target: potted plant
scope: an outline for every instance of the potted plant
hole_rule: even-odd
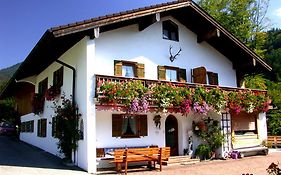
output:
[[[201,161],[202,160],[206,160],[210,158],[211,153],[211,149],[209,145],[205,144],[200,144],[195,151],[195,155],[199,157]]]

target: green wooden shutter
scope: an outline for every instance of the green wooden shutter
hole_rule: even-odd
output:
[[[122,129],[123,117],[121,114],[112,114],[112,137],[121,137],[122,133]]]
[[[178,81],[181,82],[186,82],[186,69],[181,69],[181,67],[178,71]]]
[[[52,137],[55,137],[56,133],[55,129],[56,130],[55,124],[56,126],[56,117],[52,117]]]
[[[209,84],[212,85],[218,85],[218,74],[216,73],[211,72],[207,72],[208,77],[209,81]]]
[[[122,61],[114,60],[114,75],[117,76],[122,76]]]
[[[147,129],[148,131],[147,126],[147,115],[140,115],[138,119],[139,123],[139,132],[140,134],[138,135],[143,136],[147,136],[148,134],[148,133]]]
[[[166,70],[164,66],[160,66],[156,67],[158,68],[158,80],[166,80]]]
[[[56,71],[53,73],[53,86],[57,87],[58,88],[62,86],[63,84],[63,67],[60,68]]]
[[[33,134],[34,130],[34,120],[32,120],[31,123],[31,131]]]
[[[206,69],[205,67],[197,67],[199,68],[194,68],[193,71],[193,82],[195,83],[206,84],[206,72],[207,74]]]
[[[213,73],[214,83],[214,85],[219,85],[218,77],[218,73]]]
[[[47,119],[42,119],[41,124],[42,135],[40,136],[45,137],[46,137],[47,129]]]
[[[37,136],[40,137],[41,137],[41,120],[39,119],[37,123]]]
[[[138,74],[136,74],[138,78],[145,78],[145,74],[144,65],[145,64],[139,63],[136,64],[136,71],[137,69],[136,73]]]

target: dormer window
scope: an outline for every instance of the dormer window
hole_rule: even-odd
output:
[[[163,39],[166,39],[175,41],[179,41],[178,26],[176,24],[169,20],[165,21],[164,20],[162,24],[163,28]]]

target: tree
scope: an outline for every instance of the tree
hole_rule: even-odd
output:
[[[16,119],[17,116],[18,118],[18,114],[16,110],[15,109],[15,103],[14,99],[10,98],[4,100],[0,100],[0,121],[3,120],[9,121],[13,123],[15,123]]]
[[[267,32],[267,37],[268,35],[264,48],[267,49],[267,50],[265,55],[266,59],[273,68],[273,76],[269,77],[272,80],[277,82],[281,81],[281,29],[272,29]]]
[[[265,51],[263,45],[265,44],[266,34],[262,31],[268,27],[267,22],[266,24],[267,19],[265,16],[267,12],[269,0],[199,0],[198,4],[204,9],[227,29],[239,39],[254,50],[258,54],[263,57]]]

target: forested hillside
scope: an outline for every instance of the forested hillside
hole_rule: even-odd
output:
[[[264,59],[272,66],[273,70],[271,73],[265,73],[257,75],[253,75],[246,77],[246,87],[257,89],[268,89],[268,94],[271,98],[274,109],[268,112],[268,131],[270,135],[281,135],[281,29],[272,29],[268,30],[270,27],[270,23],[266,16],[269,4],[269,0],[198,0],[199,5],[218,21],[227,29]]]
[[[1,69],[0,72],[0,93],[2,89],[5,84],[12,76],[19,67],[21,63],[17,63],[19,64],[16,64],[7,68]]]

